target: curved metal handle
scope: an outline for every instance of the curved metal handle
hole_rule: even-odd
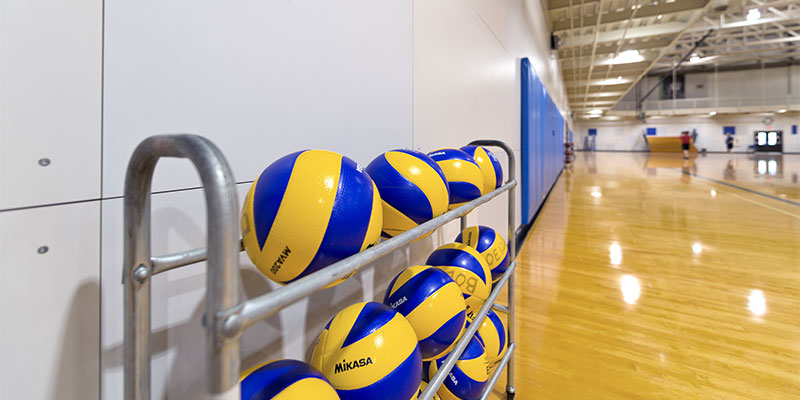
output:
[[[206,311],[207,330],[208,390],[213,394],[225,392],[237,384],[240,361],[240,346],[238,338],[229,341],[223,340],[221,322],[230,310],[239,305],[239,285],[238,264],[239,243],[238,222],[238,200],[232,172],[221,151],[210,141],[200,136],[188,134],[155,135],[141,142],[134,151],[127,168],[124,195],[124,240],[123,283],[125,287],[124,368],[125,400],[150,400],[150,278],[153,274],[150,243],[151,227],[150,203],[152,178],[157,161],[163,157],[188,158],[198,171],[204,188],[207,208],[207,233],[208,249]]]

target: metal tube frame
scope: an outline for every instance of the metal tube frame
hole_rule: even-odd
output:
[[[158,159],[165,157],[188,158],[197,169],[204,187],[207,209],[207,231],[208,249],[207,253],[206,312],[206,325],[208,373],[207,391],[216,397],[238,398],[238,378],[240,363],[240,345],[238,340],[226,341],[222,335],[222,324],[230,311],[239,305],[238,252],[240,248],[238,226],[238,199],[233,174],[221,151],[209,140],[198,135],[156,135],[144,140],[133,152],[127,168],[124,193],[124,236],[123,283],[125,287],[124,304],[124,391],[126,400],[150,400],[150,352],[151,292],[150,279],[153,275],[179,266],[184,261],[190,261],[198,256],[192,251],[176,256],[158,268],[151,258],[151,190],[152,178]]]
[[[456,345],[420,397],[424,400],[430,400],[444,380],[491,308],[508,314],[507,331],[507,350],[490,379],[482,398],[488,397],[505,365],[508,373],[506,389],[508,399],[514,398],[514,352],[516,348],[514,333],[514,272],[517,266],[515,240],[516,206],[515,189],[517,185],[514,151],[503,142],[495,140],[475,140],[470,145],[501,147],[508,155],[508,179],[501,187],[393,238],[269,293],[239,303],[238,252],[243,250],[238,231],[238,203],[233,175],[223,155],[213,143],[202,137],[194,135],[161,135],[148,138],[136,148],[129,163],[126,177],[124,202],[125,224],[125,251],[123,267],[123,283],[125,287],[125,326],[124,359],[126,400],[150,400],[150,278],[158,273],[207,260],[206,328],[207,332],[208,390],[216,399],[239,399],[240,336],[243,331],[287,306],[309,295],[458,218],[462,229],[466,228],[466,213],[508,191],[508,248],[511,262],[471,325]],[[189,158],[198,170],[205,190],[208,227],[208,247],[153,258],[150,253],[150,188],[156,163],[160,157]],[[507,282],[508,306],[493,304]]]

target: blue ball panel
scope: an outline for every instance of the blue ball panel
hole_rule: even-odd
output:
[[[377,186],[379,188],[381,199],[402,212],[416,223],[420,224],[433,218],[433,214],[432,207],[429,200],[423,191],[413,183],[407,179],[390,164],[383,154],[374,160],[367,166],[366,170]]]
[[[467,159],[464,158],[464,152],[458,149],[448,148],[437,150],[428,154],[434,161],[455,160],[466,160],[472,163],[477,165],[474,160],[471,156]]]
[[[476,334],[470,342],[465,350],[458,359],[461,360],[471,360],[479,357],[485,353],[485,349],[483,348],[481,343],[481,339],[477,339],[479,335]]]
[[[450,191],[450,204],[455,204],[467,202],[475,199],[481,196],[480,188],[468,182],[455,181],[451,181],[448,183]]]
[[[499,348],[501,349],[505,348],[505,339],[506,341],[505,334],[506,334],[505,329],[499,317],[496,313],[493,312],[488,314],[486,318],[489,318],[497,331],[498,331],[499,343]]]
[[[287,155],[276,161],[263,171],[258,180],[257,185],[254,189],[253,206],[253,211],[254,227],[256,236],[260,249],[262,249],[273,224],[279,209],[294,167],[297,157],[306,150]]]
[[[463,327],[466,316],[466,311],[461,311],[449,320],[432,334],[428,337],[423,339],[419,342],[422,353],[427,354],[439,354],[447,349],[453,342],[453,338],[457,337]]]
[[[410,399],[418,390],[420,385],[420,381],[415,379],[408,379],[409,376],[413,377],[422,375],[422,362],[421,355],[418,344],[408,357],[393,371],[381,379],[370,385],[362,388],[350,390],[336,390],[342,400],[383,399]]]
[[[387,294],[384,299],[384,304],[390,304],[396,302],[405,296],[407,300],[394,309],[404,315],[408,315],[431,295],[448,283],[452,281],[446,272],[436,269],[430,268],[420,272],[407,281],[402,287],[397,289],[391,296],[388,296],[390,290],[387,290]],[[395,281],[394,279],[388,287],[392,289]]]
[[[477,381],[471,378],[458,368],[454,367],[451,372],[459,383],[457,393],[453,389],[452,381],[446,379],[444,384],[453,393],[464,399],[478,399],[484,390],[486,381]],[[484,349],[477,339],[473,337],[465,351],[460,358],[460,360],[469,360],[477,357],[484,353]],[[437,369],[440,368],[446,358],[444,357],[436,360]],[[465,355],[468,353],[478,353],[474,357],[469,358]]]
[[[468,270],[472,272],[477,276],[481,278],[485,284],[488,277],[484,277],[484,271],[479,260],[478,260],[470,254],[461,250],[448,248],[436,250],[430,255],[426,262],[426,265],[439,266],[457,266]]]
[[[368,302],[361,310],[348,335],[342,345],[343,348],[364,338],[379,329],[391,320],[397,314],[390,307],[380,303],[372,302]]]
[[[479,226],[478,237],[478,241],[476,250],[481,253],[489,249],[494,242],[495,238],[495,232],[489,228],[484,226]]]
[[[411,155],[416,157],[427,164],[437,172],[441,178],[444,183],[448,182],[441,167],[432,159],[425,154],[421,152],[415,150],[403,149],[400,150],[394,150],[396,151]]]
[[[327,382],[326,378],[320,373],[302,362],[295,360],[280,360],[268,364],[256,370],[246,377],[241,383],[241,400],[252,400],[271,399],[292,384],[300,380],[309,378],[320,379]]]
[[[493,154],[489,154],[491,162],[494,168],[496,177],[495,188],[499,188],[502,184],[503,174],[502,168],[499,161]]]

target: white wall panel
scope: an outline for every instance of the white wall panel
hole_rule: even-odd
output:
[[[98,398],[99,338],[99,251],[100,205],[97,201],[84,203],[4,212],[0,213],[0,264],[2,271],[0,282],[0,399],[47,399],[88,400]],[[39,254],[38,249],[47,245],[48,251]]]
[[[205,262],[154,276],[152,286],[152,347],[152,380],[153,398],[164,399],[203,398],[205,366],[204,332],[201,322],[204,307],[205,285]],[[310,361],[310,352],[322,327],[336,312],[353,303],[370,300],[382,301],[386,285],[399,271],[408,266],[423,263],[432,250],[434,241],[443,241],[441,232],[388,256],[336,287],[318,292],[248,330],[243,337],[243,367],[247,368],[261,362],[282,357]],[[102,304],[102,399],[118,399],[122,397],[123,383],[123,287],[120,280],[122,268],[122,199],[104,200],[103,213]],[[203,192],[199,189],[154,195],[152,199],[153,230],[152,249],[154,255],[171,253],[204,246],[206,228]],[[243,292],[248,299],[274,290],[279,286],[264,277],[249,261],[243,252],[240,257]],[[240,203],[249,187],[247,183],[238,186]]]
[[[442,147],[459,147],[474,139],[486,138],[503,140],[513,148],[517,157],[517,177],[520,177],[521,144],[520,131],[520,103],[521,89],[520,58],[529,57],[557,104],[565,100],[563,84],[556,60],[550,57],[548,36],[544,40],[540,32],[546,24],[540,7],[529,9],[522,1],[514,0],[492,2],[476,0],[472,3],[453,0],[449,1],[415,1],[414,9],[414,148],[427,152]],[[506,195],[471,213],[468,222],[489,225],[507,237]],[[458,231],[457,224],[444,228],[446,242],[452,241]],[[494,149],[505,169],[507,156],[499,149]],[[531,30],[531,25],[538,26],[536,31]],[[517,190],[517,205],[521,201]]]
[[[122,193],[125,165],[134,147],[146,136],[168,132],[189,132],[204,135],[219,145],[228,158],[238,180],[252,180],[267,164],[290,152],[308,148],[325,148],[343,153],[365,165],[383,150],[411,146],[411,100],[412,5],[409,1],[396,0],[376,2],[367,0],[326,2],[301,0],[219,2],[210,0],[146,1],[106,0],[105,33],[104,197]],[[162,164],[171,172],[156,174],[154,190],[196,187],[200,183],[190,165],[169,159]]]
[[[5,0],[0,3],[0,209],[12,208],[98,198],[100,193],[100,131],[102,0],[75,0],[67,2],[54,0]],[[48,167],[40,166],[37,161],[46,157],[52,161]]]

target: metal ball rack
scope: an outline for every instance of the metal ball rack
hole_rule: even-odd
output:
[[[124,391],[126,400],[150,400],[151,350],[151,277],[162,272],[207,260],[206,307],[204,322],[206,331],[207,389],[211,400],[239,400],[240,338],[243,331],[287,306],[357,271],[363,267],[460,217],[462,231],[466,226],[466,213],[508,191],[508,248],[512,262],[495,286],[489,297],[419,398],[423,400],[430,400],[444,381],[491,308],[507,314],[507,350],[488,382],[480,399],[487,399],[503,370],[507,371],[506,395],[509,400],[515,396],[513,352],[516,348],[514,332],[514,273],[516,268],[515,227],[515,156],[509,145],[497,140],[476,140],[468,144],[501,147],[508,155],[508,180],[497,189],[399,235],[271,292],[242,302],[240,292],[238,253],[243,250],[239,234],[239,207],[233,174],[221,151],[208,139],[192,134],[155,135],[144,140],[133,152],[127,168],[124,195],[124,258],[123,262],[124,310]],[[198,171],[204,188],[207,214],[207,247],[163,256],[152,256],[150,247],[151,221],[150,205],[152,177],[157,161],[163,157],[188,158]],[[507,306],[494,303],[507,283]]]

